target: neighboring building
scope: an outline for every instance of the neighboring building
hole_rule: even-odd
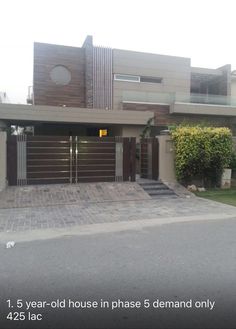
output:
[[[6,93],[7,92],[0,92],[0,103],[10,103],[9,99]]]
[[[231,71],[231,65],[226,65],[216,69],[209,69],[192,67],[190,58],[177,57],[93,46],[92,36],[88,36],[81,48],[39,43],[34,43],[34,67],[33,92],[28,101],[31,106],[16,106],[0,109],[0,119],[5,119],[9,122],[22,120],[22,124],[35,125],[35,134],[61,134],[97,136],[102,133],[112,136],[139,136],[148,120],[153,117],[152,135],[158,134],[160,130],[174,124],[185,121],[190,122],[208,122],[212,124],[228,126],[234,130],[236,126],[236,73]]]

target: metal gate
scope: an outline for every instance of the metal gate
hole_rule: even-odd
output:
[[[61,136],[33,136],[19,135],[17,136],[10,136],[8,140],[8,158],[7,173],[9,185],[49,184],[58,183],[75,183],[82,182],[113,181],[135,181],[135,138],[115,137],[105,137],[101,138],[97,137]]]
[[[144,138],[140,140],[140,177],[143,178],[158,180],[159,173],[159,167],[158,169],[159,161],[158,162],[159,154],[159,146],[158,139],[154,137],[152,138]]]

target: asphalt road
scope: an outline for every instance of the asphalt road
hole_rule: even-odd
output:
[[[75,236],[69,236],[52,239],[17,243],[14,248],[7,249],[0,245],[0,328],[55,328],[189,328],[218,328],[236,328],[236,219],[181,223],[170,224],[137,230]],[[39,320],[33,320],[37,315]]]

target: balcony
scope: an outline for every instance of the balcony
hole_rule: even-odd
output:
[[[226,116],[236,116],[236,97],[219,95],[190,94],[176,93],[174,102],[170,104],[170,113],[187,114],[209,115]]]
[[[124,91],[123,94],[123,102],[128,103],[136,103],[155,104],[161,104],[168,105],[174,102],[175,98],[175,93],[168,93],[150,92],[130,91]]]
[[[184,93],[161,93],[145,92],[127,91],[123,91],[123,103],[140,103],[150,105],[150,104],[165,105],[170,105],[170,113],[187,114],[216,115],[221,116],[236,116],[236,97],[217,95],[196,94]]]
[[[190,93],[192,94],[182,93],[176,93],[175,98],[175,102],[191,103],[202,104],[222,105],[231,106],[236,106],[236,97],[226,96],[220,95],[200,94],[196,94]]]

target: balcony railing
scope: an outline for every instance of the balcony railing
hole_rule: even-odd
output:
[[[203,104],[216,105],[235,106],[236,106],[236,97],[219,95],[203,94],[196,94],[190,93],[192,94],[182,93],[176,93],[175,98],[175,102],[194,103]]]
[[[123,91],[123,102],[134,102],[164,104],[171,104],[175,102],[191,103],[200,104],[218,105],[227,106],[236,106],[236,97],[219,95],[202,94],[186,93],[162,93],[158,92],[156,93],[150,92],[128,91]]]

